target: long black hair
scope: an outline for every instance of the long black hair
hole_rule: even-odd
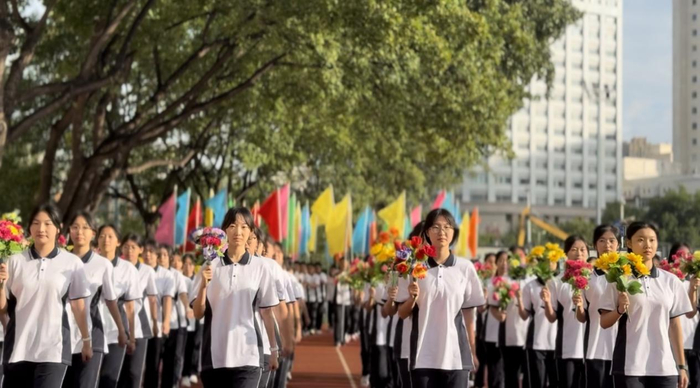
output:
[[[639,231],[643,229],[649,229],[653,230],[656,236],[657,240],[659,239],[659,229],[654,223],[646,221],[635,221],[628,226],[626,235],[627,239],[631,241],[632,237]],[[628,247],[628,252],[632,252],[631,247]]]
[[[428,232],[435,223],[440,216],[444,217],[450,227],[451,226],[453,228],[454,232],[452,240],[449,245],[451,245],[458,240],[459,234],[459,229],[456,223],[454,216],[447,210],[442,208],[431,210],[426,217],[422,232],[424,239],[428,244],[432,244],[428,236]]]

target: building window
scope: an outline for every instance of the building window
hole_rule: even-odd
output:
[[[697,108],[695,107],[692,108],[692,113],[695,114],[697,113]]]
[[[693,138],[695,139],[692,139],[692,145],[697,145],[697,139]]]
[[[694,22],[697,18],[697,15],[695,14],[692,15],[692,19]]]
[[[582,188],[582,183],[580,182],[575,182],[574,184],[574,188],[578,188],[578,189]]]
[[[523,185],[529,185],[530,183],[530,182],[529,178],[522,178],[524,179],[520,179],[520,184]]]
[[[693,36],[697,36],[697,31],[695,28],[692,33]]]
[[[697,51],[697,45],[692,45],[692,50],[693,52]]]
[[[693,99],[697,98],[697,92],[692,92],[692,98],[695,98]]]
[[[539,186],[546,186],[547,184],[545,180],[539,179],[536,181],[536,185]]]
[[[692,129],[695,130],[697,129],[697,123],[693,123],[692,125]]]
[[[589,189],[594,190],[596,189],[596,185],[595,183],[591,183],[590,185],[589,183]]]
[[[565,203],[564,199],[562,198],[555,198],[555,205],[564,205]]]
[[[692,63],[692,67],[695,68],[697,67],[697,61],[693,60]]]

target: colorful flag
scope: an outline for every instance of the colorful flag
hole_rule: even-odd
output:
[[[460,224],[458,224],[459,228],[459,235],[457,243],[455,250],[458,256],[465,257],[469,257],[468,250],[468,245],[470,233],[470,216],[468,211],[465,212]]]
[[[331,185],[323,191],[313,203],[311,207],[311,216],[316,218],[316,225],[318,226],[325,225],[328,220],[330,214],[333,209],[335,204],[334,199],[333,187]]]
[[[405,192],[402,192],[396,200],[378,212],[378,216],[384,221],[385,221],[389,228],[395,228],[398,232],[398,236],[404,236],[406,208],[405,199]]]
[[[472,212],[470,219],[469,236],[469,249],[471,253],[471,258],[476,257],[477,253],[478,243],[478,226],[480,222],[479,212],[478,207],[475,207]]]
[[[297,201],[295,208],[295,212],[294,241],[292,251],[292,256],[295,260],[299,258],[300,252],[300,248],[302,241],[301,242],[302,236],[302,212],[301,207],[299,202]]]
[[[196,199],[193,209],[191,210],[188,218],[186,236],[186,242],[183,247],[185,252],[194,251],[196,248],[195,244],[189,239],[189,235],[203,224],[203,215],[201,209],[201,202],[199,198]]]
[[[437,195],[435,200],[433,203],[431,210],[432,210],[443,207],[443,203],[445,199],[446,194],[445,190],[441,190]]]
[[[361,213],[354,227],[352,238],[352,246],[353,254],[364,256],[369,254],[369,230],[372,214],[371,208],[368,205]]]
[[[285,252],[290,256],[293,252],[294,241],[295,233],[294,234],[295,218],[296,198],[295,194],[291,194],[288,204],[287,208],[287,212],[288,216],[286,226],[287,231],[284,243]]]
[[[375,242],[378,236],[377,225],[377,219],[376,212],[372,210],[372,215],[370,224],[369,229],[369,244],[367,244],[371,247]]]
[[[316,252],[317,240],[317,231],[318,225],[315,217],[310,216],[309,222],[309,226],[307,246],[307,250],[310,252]]]
[[[155,233],[155,239],[157,243],[171,245],[174,243],[175,235],[175,224],[176,202],[176,194],[175,192],[162,204],[158,210],[161,216],[158,227]]]
[[[405,218],[404,234],[403,232],[402,238],[405,239],[406,239],[412,230],[410,219],[407,215]]]
[[[179,196],[177,200],[177,208],[175,220],[175,245],[178,246],[184,244],[186,240],[188,215],[189,211],[190,197],[191,192],[189,188],[184,193]]]
[[[227,201],[228,197],[226,189],[222,189],[217,193],[205,202],[206,209],[211,211],[212,217],[211,222],[204,223],[208,226],[214,226],[218,228],[222,226],[225,215],[228,210],[227,205],[228,205]]]
[[[413,209],[410,214],[410,224],[411,228],[415,227],[422,219],[422,207],[423,206],[419,205],[414,208]]]
[[[275,190],[263,203],[260,207],[259,213],[260,217],[264,220],[268,228],[268,234],[276,241],[281,241],[283,237],[282,229],[286,227],[282,224],[281,209],[280,190]]]
[[[307,201],[302,210],[301,217],[301,234],[298,254],[301,256],[309,252],[309,243],[311,235],[311,227],[310,212],[310,208]]]
[[[260,223],[261,221],[259,211],[260,213],[260,204],[259,200],[256,200],[251,210],[252,216],[253,214],[254,224],[258,227],[260,227]]]
[[[349,194],[333,207],[325,227],[329,253],[333,256],[337,254],[344,254],[352,233],[351,218],[352,214],[351,209],[351,199]]]
[[[290,185],[286,183],[279,191],[279,196],[281,217],[282,239],[287,238],[288,230],[289,211],[290,191]]]

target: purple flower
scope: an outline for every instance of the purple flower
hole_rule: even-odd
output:
[[[410,255],[411,251],[410,249],[401,249],[396,252],[396,258],[402,261],[406,260]]]

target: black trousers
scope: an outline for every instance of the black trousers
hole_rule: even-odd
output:
[[[311,302],[307,303],[309,315],[309,322],[306,329],[308,330],[315,329],[315,324],[317,319],[318,309],[318,303],[316,302]]]
[[[328,300],[327,305],[327,310],[326,308],[328,319],[328,323],[331,328],[335,325],[335,316],[336,306],[334,302]]]
[[[63,384],[65,387],[86,388],[90,388],[97,387],[101,367],[104,355],[102,352],[94,352],[92,358],[87,363],[83,363],[81,353],[73,354],[71,364],[66,371]]]
[[[371,358],[370,387],[391,387],[391,378],[389,361],[389,357],[388,353],[390,352],[388,346],[384,345],[382,346],[374,345],[372,347]]]
[[[336,307],[334,331],[334,336],[335,344],[337,345],[345,343],[344,339],[345,331],[345,326],[346,316],[345,318],[346,310],[346,306],[339,304]]]
[[[143,379],[148,345],[148,339],[142,338],[136,339],[136,347],[134,353],[130,355],[126,354],[124,359],[124,363],[122,368],[122,372],[119,377],[118,388],[140,388]]]
[[[559,387],[564,388],[584,388],[586,383],[585,378],[585,368],[583,359],[558,359],[557,362],[559,381]]]
[[[261,376],[260,380],[258,384],[258,388],[267,388],[269,382],[271,378],[270,364],[269,365],[270,359],[270,355],[266,354],[264,354],[264,358],[263,367],[261,372]],[[275,377],[272,377],[273,381]]]
[[[173,373],[173,380],[175,384],[179,383],[181,376],[183,376],[182,372],[184,368],[185,360],[185,350],[188,334],[186,326],[178,329],[178,335],[176,345],[176,350],[175,367]]]
[[[126,350],[126,347],[119,347],[118,344],[109,344],[109,353],[105,355],[100,374],[100,388],[115,388],[117,385],[123,364]]]
[[[148,340],[145,374],[144,377],[144,387],[158,387],[160,379],[159,369],[161,358],[162,342],[162,338],[155,337]]]
[[[58,363],[45,363],[20,362],[7,364],[4,373],[3,388],[61,388],[67,368],[66,364]]]
[[[201,372],[202,384],[204,388],[221,388],[225,387],[236,388],[257,388],[261,375],[261,368],[248,366],[246,367],[209,369]],[[166,388],[166,386],[161,387]]]
[[[524,347],[510,346],[506,346],[502,348],[503,361],[504,379],[505,387],[519,387],[520,377],[521,373],[526,366],[526,353]]]
[[[558,374],[554,351],[528,350],[529,371],[530,383],[530,388],[558,387]]]
[[[676,388],[678,385],[678,376],[631,376],[615,375],[614,378],[615,388]]]
[[[361,317],[361,310],[359,306],[352,305],[351,309],[350,320],[349,324],[346,328],[346,333],[351,334],[355,334],[359,333],[359,329]]]
[[[360,343],[361,351],[362,375],[366,376],[370,375],[371,371],[371,337],[369,333],[367,318],[360,323]]]
[[[402,388],[412,388],[411,373],[409,366],[409,359],[399,359],[399,371],[401,384]]]
[[[689,382],[688,388],[700,388],[700,353],[693,351],[689,350],[685,350],[685,354],[686,362],[688,366],[688,370]]]
[[[496,343],[485,342],[486,352],[486,363],[488,371],[488,388],[504,388],[504,372],[503,359],[500,347],[498,347]]]
[[[195,331],[191,332],[187,331],[187,339],[185,345],[185,352],[183,369],[182,374],[183,378],[198,374],[201,344],[203,333],[203,326],[197,321],[195,325]]]
[[[394,348],[390,346],[388,354],[390,369],[390,375],[394,388],[402,388],[400,376],[400,372],[399,359],[397,359],[394,352]]]
[[[287,384],[287,373],[291,370],[292,362],[293,361],[291,357],[281,357],[279,360],[279,367],[275,374],[275,379],[274,379],[272,387],[277,388],[286,388]]]
[[[162,367],[161,386],[170,388],[179,381],[181,370],[178,368],[184,357],[184,344],[186,333],[186,327],[184,335],[181,329],[171,329],[170,333],[163,346]]]
[[[411,374],[412,380],[413,388],[433,388],[437,387],[444,388],[459,388],[468,387],[469,377],[469,371],[459,370],[420,369],[414,369]]]
[[[485,376],[484,372],[486,368],[485,366],[486,360],[486,345],[483,339],[476,339],[476,348],[477,357],[480,363],[479,368],[475,371],[474,386],[476,388],[482,388],[486,386]]]
[[[613,380],[613,376],[610,374],[612,365],[612,361],[606,360],[585,360],[586,380],[586,388],[614,388]]]

